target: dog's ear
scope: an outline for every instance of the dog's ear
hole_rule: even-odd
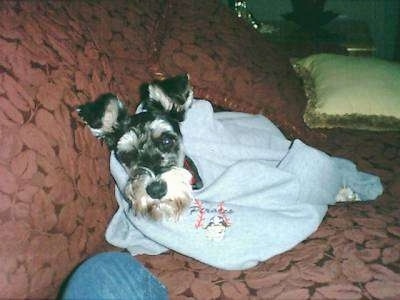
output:
[[[78,106],[77,111],[79,115],[91,131],[93,135],[99,139],[104,140],[110,150],[114,149],[119,139],[122,135],[129,123],[129,118],[127,110],[124,104],[120,101],[116,95],[109,93],[100,96],[93,102],[91,102]]]
[[[183,74],[177,76],[161,80],[156,80],[150,83],[142,85],[140,89],[141,97],[141,102],[140,106],[142,110],[151,112],[155,114],[166,113],[172,118],[179,122],[183,121],[187,110],[193,102],[193,91],[189,81],[189,74]]]

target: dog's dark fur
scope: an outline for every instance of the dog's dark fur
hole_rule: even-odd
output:
[[[77,110],[80,116],[85,122],[96,137],[104,141],[113,152],[128,173],[130,178],[124,192],[126,197],[131,203],[137,213],[158,219],[164,216],[177,218],[184,208],[188,206],[192,199],[190,182],[192,178],[190,173],[183,168],[185,157],[179,123],[184,120],[185,113],[193,101],[193,94],[188,75],[185,74],[145,84],[141,87],[141,100],[136,114],[130,116],[126,107],[114,94],[103,94],[93,102],[79,106]],[[201,181],[197,174],[197,188],[201,187]]]

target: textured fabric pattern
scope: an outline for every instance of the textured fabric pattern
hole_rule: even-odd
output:
[[[138,83],[151,78],[146,64],[151,37],[156,29],[160,9],[155,1],[151,4],[142,3],[140,12],[135,2],[105,2],[100,5],[90,5],[80,1],[63,2],[21,1],[1,1],[0,6],[0,156],[0,264],[0,298],[41,298],[54,297],[63,279],[81,260],[105,247],[104,236],[105,227],[115,208],[113,201],[113,185],[108,173],[108,151],[77,120],[74,110],[76,105],[92,100],[100,94],[112,90],[126,98],[136,97]]]
[[[203,99],[208,99],[218,105],[232,110],[264,114],[287,134],[294,136],[305,136],[312,135],[304,126],[301,120],[305,102],[301,87],[286,56],[282,55],[280,48],[273,45],[241,19],[232,21],[232,12],[228,10],[217,1],[191,1],[169,0],[165,16],[168,24],[159,53],[159,64],[160,72],[167,74],[175,74],[179,72],[189,72],[195,91],[195,97]]]

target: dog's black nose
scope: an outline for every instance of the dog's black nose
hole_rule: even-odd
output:
[[[157,180],[152,182],[146,187],[146,193],[147,191],[148,195],[154,199],[160,199],[167,194],[167,184],[162,180]]]

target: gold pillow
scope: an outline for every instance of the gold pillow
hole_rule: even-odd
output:
[[[400,64],[375,58],[358,57],[330,54],[315,54],[294,63],[294,68],[303,80],[308,101],[304,117],[305,123],[312,128],[328,128],[339,127],[357,129],[364,129],[381,131],[400,130]]]

